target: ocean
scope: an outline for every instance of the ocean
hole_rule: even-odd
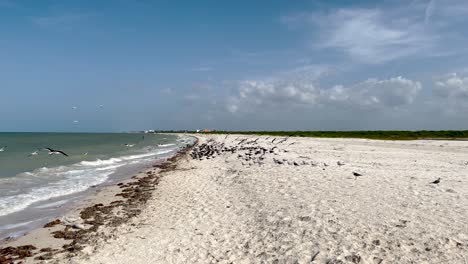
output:
[[[5,146],[4,151],[0,151],[0,238],[19,235],[26,231],[60,213],[63,208],[72,203],[84,198],[87,190],[106,182],[130,176],[143,168],[152,164],[157,160],[170,156],[182,147],[193,142],[193,137],[164,134],[120,133],[0,133],[0,149]],[[60,155],[49,155],[47,150],[39,150],[47,147],[65,152],[68,156]],[[36,151],[38,155],[30,155]]]

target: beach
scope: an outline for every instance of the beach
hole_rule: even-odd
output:
[[[99,190],[95,196],[51,227],[37,229],[15,240],[5,242],[2,247],[31,245],[35,248],[20,248],[21,253],[31,256],[21,260],[25,263],[300,263],[467,263],[468,245],[468,141],[426,140],[396,141],[356,139],[331,139],[230,135],[196,135],[198,141],[196,146],[181,151],[174,157],[155,165],[127,180]]]

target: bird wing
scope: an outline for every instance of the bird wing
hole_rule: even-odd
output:
[[[48,150],[49,152],[53,152],[54,150],[50,148],[42,148]]]
[[[68,156],[65,152],[58,150],[56,152],[60,153],[68,157]]]

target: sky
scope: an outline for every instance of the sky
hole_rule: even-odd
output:
[[[468,129],[468,0],[379,0],[365,1],[311,0],[227,1],[205,0],[192,1],[94,0],[71,1],[51,0],[0,0],[0,131],[98,132],[158,129],[278,130],[429,130]]]

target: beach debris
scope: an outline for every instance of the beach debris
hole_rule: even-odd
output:
[[[62,223],[63,222],[59,219],[56,219],[44,225],[44,228],[54,227],[55,226]]]
[[[352,263],[360,263],[361,259],[361,257],[357,254],[352,254],[348,256],[345,256],[345,260],[346,260]]]
[[[312,256],[311,261],[312,263],[316,258],[320,252],[321,251],[318,251]]]
[[[85,226],[81,224],[77,223],[75,224],[73,224],[72,227],[76,229],[85,229]]]
[[[431,184],[439,184],[441,179],[440,176],[439,178],[430,183]]]
[[[22,246],[12,247],[0,248],[0,263],[15,263],[15,261],[29,257],[33,256],[36,253],[32,252],[37,249],[35,246],[31,245],[24,245]]]
[[[47,154],[52,155],[63,155],[68,157],[68,155],[64,152],[60,150],[56,150],[49,148],[44,148],[44,149],[49,151],[49,153]]]

